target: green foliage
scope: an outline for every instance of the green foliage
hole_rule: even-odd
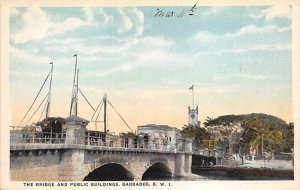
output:
[[[212,135],[205,130],[205,129],[198,127],[189,126],[186,126],[181,130],[181,134],[183,137],[192,139],[197,144],[201,144],[205,142],[203,141],[211,140]]]
[[[231,134],[231,131],[229,130],[221,130],[220,133],[222,136],[227,136],[228,138]]]
[[[264,151],[273,152],[275,152],[276,146],[280,145],[282,141],[284,133],[282,129],[278,127],[275,123],[269,120],[262,120],[257,118],[253,118],[245,121],[242,125],[244,129],[242,137],[243,138],[244,146],[249,147],[253,147],[257,145],[261,148],[262,144],[263,144],[264,148],[263,146]]]
[[[288,125],[287,124],[285,121],[275,116],[265,114],[261,113],[250,113],[252,114],[238,115],[227,115],[221,116],[215,119],[208,117],[207,118],[204,122],[204,126],[211,126],[224,125],[229,126],[236,123],[244,123],[249,120],[252,119],[257,119],[264,122],[272,122],[274,127],[282,129],[284,131],[286,130]]]
[[[205,129],[201,128],[196,128],[189,126],[185,126],[181,132],[182,136],[190,138],[194,140],[196,144],[200,146],[211,147],[215,145],[221,147],[228,149],[232,143],[239,145],[249,150],[250,147],[258,147],[260,152],[262,143],[264,151],[273,153],[287,152],[291,152],[291,150],[294,146],[294,124],[292,123],[288,124],[283,120],[277,117],[270,115],[259,113],[251,113],[253,114],[237,115],[227,115],[221,116],[215,119],[208,116],[203,123],[205,127],[216,126],[230,126],[237,125],[241,124],[243,130],[241,136],[235,139],[233,137],[230,129],[220,129],[219,135],[213,134],[208,133]],[[217,139],[215,143],[213,139]]]
[[[241,125],[243,129],[242,138],[242,142],[240,142],[244,148],[248,148],[256,146],[261,150],[262,140],[264,145],[264,151],[275,152],[279,153],[282,152],[290,152],[294,145],[294,128],[293,123],[288,124],[283,120],[275,116],[259,113],[250,113],[252,114],[238,115],[227,115],[221,116],[215,119],[207,117],[203,123],[205,127],[216,126],[229,126],[242,124]],[[229,131],[225,130],[221,130],[220,133],[221,136],[230,137]],[[217,143],[221,145],[223,143],[219,142]]]
[[[278,146],[278,149],[284,152],[291,152],[291,149],[294,148],[294,123],[289,123],[288,128],[287,126],[287,130],[283,137],[282,143],[281,144],[279,148]]]

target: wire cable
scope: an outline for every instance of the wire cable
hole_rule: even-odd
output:
[[[28,114],[35,102],[39,95],[45,84],[48,79],[48,76],[49,78],[51,71],[52,73],[52,69],[47,76],[43,84],[38,93],[30,107],[23,118],[19,124],[19,127],[23,121]]]
[[[49,95],[49,93],[48,93],[40,104],[32,115],[27,121],[26,123],[28,123],[39,109]]]
[[[111,103],[109,100],[107,100],[108,102],[111,106],[116,112],[122,120],[131,131],[132,133],[133,131],[126,121],[124,119],[116,109]]]
[[[94,108],[85,96],[80,89],[79,87],[78,89],[79,91],[81,95],[82,95],[89,105],[93,110],[95,113],[96,110]]]

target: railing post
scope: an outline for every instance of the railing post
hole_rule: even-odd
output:
[[[88,121],[82,118],[72,115],[65,119],[66,123],[66,137],[65,144],[86,144],[85,139],[86,125],[87,127]]]
[[[87,131],[87,145],[90,145],[90,133],[91,132]]]

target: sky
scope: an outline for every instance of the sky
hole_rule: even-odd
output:
[[[10,107],[12,114],[12,125],[18,125],[29,108],[51,68],[50,62],[54,63],[51,97],[51,107],[50,116],[68,117],[70,108],[75,62],[73,55],[77,53],[79,73],[79,88],[94,107],[98,106],[105,92],[110,101],[134,131],[138,125],[153,124],[164,124],[179,128],[188,122],[188,106],[192,106],[192,92],[189,87],[194,85],[195,104],[199,106],[199,119],[202,123],[207,116],[215,118],[222,115],[235,114],[262,113],[278,116],[288,122],[292,122],[292,53],[291,46],[292,34],[291,6],[264,6],[208,7],[191,5],[184,7],[54,7],[10,7],[9,36],[9,73]],[[23,121],[22,125],[37,121],[42,114],[43,105],[30,120],[31,116],[47,94],[50,80],[47,80],[45,86],[31,111]],[[108,127],[111,131],[124,132],[129,130],[112,108],[108,106]],[[79,93],[78,116],[90,120],[94,112]],[[101,124],[90,123],[89,127],[102,130]]]

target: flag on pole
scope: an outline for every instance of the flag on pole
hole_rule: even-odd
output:
[[[192,86],[187,89],[192,90],[193,90],[194,86],[193,84]]]

